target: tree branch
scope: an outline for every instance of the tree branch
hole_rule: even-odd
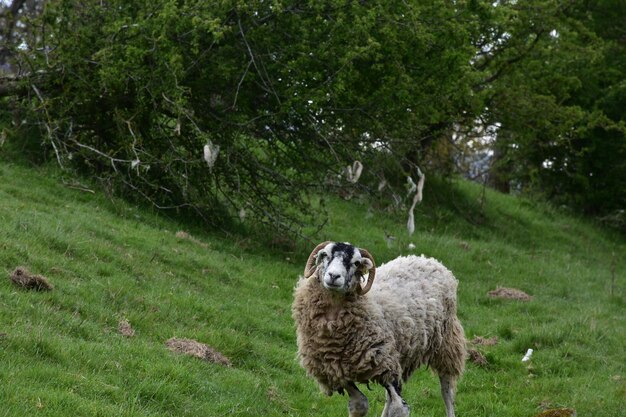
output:
[[[518,55],[507,60],[490,76],[484,80],[480,83],[474,86],[475,90],[481,90],[487,85],[493,82],[503,75],[505,71],[512,65],[520,61],[526,57],[535,47],[538,43],[545,31],[544,29],[537,31],[535,38],[529,47],[523,51]]]

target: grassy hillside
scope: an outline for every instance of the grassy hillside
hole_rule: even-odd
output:
[[[64,184],[56,171],[0,162],[0,402],[0,416],[286,416],[346,416],[346,398],[323,396],[296,363],[294,327],[289,313],[293,287],[310,247],[287,252],[268,250],[248,239],[229,239],[195,230],[142,209]],[[580,416],[613,417],[626,415],[625,309],[626,241],[541,205],[487,191],[483,201],[480,187],[462,182],[444,192],[426,187],[424,204],[417,209],[415,236],[406,236],[403,216],[369,211],[367,203],[332,201],[330,222],[319,239],[347,240],[369,249],[379,263],[409,252],[423,253],[443,261],[459,279],[460,316],[469,340],[475,336],[498,337],[498,345],[474,347],[489,361],[485,367],[469,363],[457,396],[458,416],[530,417],[547,407],[574,407]],[[419,370],[405,389],[405,396],[415,416],[445,415],[436,380],[429,370]],[[169,352],[163,343],[171,337],[199,339],[231,358],[232,368]],[[17,265],[48,277],[56,288],[50,292],[30,292],[16,288],[8,278]],[[489,299],[487,292],[499,286],[520,288],[535,297],[529,302]],[[384,391],[372,386],[370,415],[381,415]],[[125,318],[136,329],[133,338],[118,334],[118,323]],[[528,347],[536,350],[529,364],[520,362]],[[193,236],[175,236],[182,229]],[[386,233],[397,237],[388,245]]]

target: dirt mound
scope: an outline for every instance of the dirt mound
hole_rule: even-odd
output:
[[[207,345],[190,339],[179,339],[174,337],[166,341],[165,343],[169,350],[173,352],[194,356],[200,359],[230,367],[233,366],[231,362],[226,356]]]
[[[495,290],[488,292],[488,296],[494,298],[508,299],[525,301],[529,301],[534,298],[523,291],[513,288],[508,288],[500,287]]]
[[[17,267],[13,272],[10,277],[14,284],[22,288],[31,290],[42,291],[51,291],[54,287],[49,281],[46,277],[39,275],[32,275],[26,268],[22,267]]]
[[[118,326],[118,332],[124,336],[128,337],[132,337],[135,335],[135,331],[132,327],[128,320],[124,319],[123,319],[119,321]]]

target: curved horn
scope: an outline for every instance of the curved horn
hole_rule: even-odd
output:
[[[371,254],[367,250],[359,248],[360,254],[361,252],[362,257],[368,258],[372,263],[373,267],[369,270],[367,282],[365,287],[357,286],[357,292],[359,295],[363,295],[370,291],[375,277],[376,269],[376,265],[374,260]]]
[[[324,248],[328,244],[333,242],[331,241],[326,241],[317,245],[310,254],[305,267],[304,272],[304,278],[308,278],[314,274],[316,269],[314,264],[317,255],[320,250]]]

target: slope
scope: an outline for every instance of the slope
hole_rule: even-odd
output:
[[[346,399],[323,397],[295,360],[295,336],[290,314],[291,292],[311,245],[300,245],[290,252],[267,248],[248,237],[227,237],[193,229],[190,234],[176,233],[190,226],[71,183],[53,168],[28,167],[3,161],[0,168],[0,415],[169,416],[258,416],[262,415],[325,416],[345,414]],[[462,182],[448,184],[449,194],[426,188],[426,202],[417,211],[415,236],[406,236],[401,215],[370,210],[367,202],[330,200],[330,220],[320,239],[347,240],[369,249],[379,263],[408,252],[423,253],[443,261],[459,279],[460,316],[468,336],[498,337],[496,346],[471,346],[485,355],[488,365],[468,364],[457,398],[459,416],[530,416],[551,405],[577,408],[579,414],[610,417],[626,414],[626,387],[623,351],[626,340],[624,281],[626,242],[622,238],[543,205],[482,190],[475,185]],[[439,416],[444,414],[435,379],[428,371],[419,371],[405,389],[415,415]],[[170,353],[164,344],[170,337],[189,338],[204,342],[231,358],[232,368]],[[51,292],[31,292],[16,288],[7,278],[17,265],[47,276],[56,287]],[[535,297],[529,302],[491,299],[486,293],[499,286],[520,288]],[[370,393],[371,415],[381,414],[384,400],[384,390],[374,386]],[[118,333],[119,320],[128,320],[136,332],[132,338]],[[528,347],[536,350],[529,364],[520,362]]]

